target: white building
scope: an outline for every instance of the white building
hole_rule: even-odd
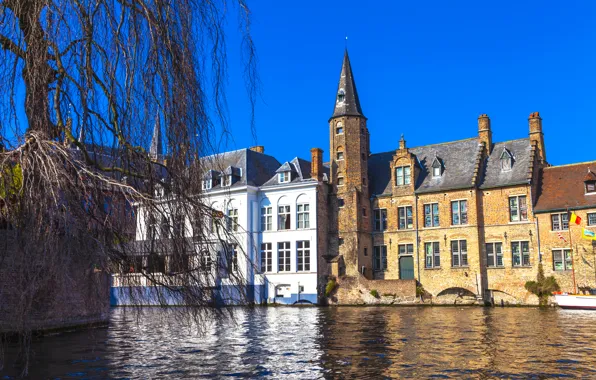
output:
[[[312,154],[315,164],[299,158],[281,164],[273,157],[265,154],[262,146],[223,153],[205,158],[205,166],[209,168],[203,178],[203,200],[213,211],[213,220],[208,223],[208,238],[196,243],[195,258],[189,262],[198,270],[210,271],[212,285],[219,299],[226,303],[246,302],[291,304],[303,302],[317,304],[320,287],[318,272],[320,256],[326,249],[326,236],[318,234],[317,227],[324,225],[322,231],[326,231],[326,213],[317,214],[327,206],[322,204],[327,198],[325,181],[327,176],[321,162],[322,150],[313,149]],[[141,209],[137,211],[137,223],[136,238],[137,242],[147,241],[151,234],[167,239],[172,230],[168,227],[183,224],[186,236],[192,239],[192,222],[188,220],[176,220],[167,200],[163,199],[163,221],[154,220],[147,225],[148,218]],[[141,275],[137,273],[128,273],[122,276],[114,275],[112,294],[112,305],[129,304],[124,277]],[[139,269],[130,272],[137,272],[141,270],[162,271],[164,276],[173,272],[174,262],[167,252],[157,266],[149,266],[147,257],[139,259]],[[210,265],[217,260],[224,258],[230,263],[226,268],[239,276],[230,276],[217,269],[220,265]],[[140,284],[142,294],[150,294],[156,288],[146,282]],[[231,232],[231,236],[223,242],[219,228]],[[239,286],[245,290],[239,295]],[[178,303],[175,299],[167,302]]]

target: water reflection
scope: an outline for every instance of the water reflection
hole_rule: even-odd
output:
[[[596,312],[590,312],[517,308],[476,308],[428,307],[394,308],[390,307],[296,308],[271,308],[236,309],[234,321],[217,319],[207,328],[205,335],[198,335],[172,317],[170,310],[148,309],[140,319],[122,309],[113,309],[111,327],[48,337],[34,344],[32,378],[179,378],[213,377],[326,378],[534,378],[573,377],[596,378],[595,338],[596,334]],[[9,366],[0,375],[14,376],[19,373]],[[14,356],[14,348],[9,348],[6,355],[9,363]]]

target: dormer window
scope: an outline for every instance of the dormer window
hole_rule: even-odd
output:
[[[291,174],[288,170],[288,172],[283,172],[279,173],[279,182],[282,183],[286,183],[290,182],[291,178]]]
[[[210,190],[212,187],[212,179],[205,179],[204,181],[203,179],[202,188],[204,190]]]
[[[403,166],[401,167],[396,167],[395,171],[396,177],[396,186],[399,186],[408,185],[412,182],[410,177],[411,171],[410,166]]]
[[[441,177],[443,168],[441,160],[436,156],[432,164],[432,177],[434,178]]]
[[[230,174],[226,175],[225,174],[223,186],[228,187],[232,185],[232,175]]]
[[[501,169],[501,171],[509,171],[512,169],[513,161],[513,157],[511,153],[506,149],[504,149],[500,157]]]
[[[338,92],[337,99],[338,103],[343,103],[345,100],[345,93],[344,89],[340,89]]]
[[[587,181],[585,182],[586,192],[587,194],[594,193],[596,193],[596,181]]]
[[[339,135],[344,133],[343,126],[344,125],[340,122],[338,122],[336,126],[336,134]]]

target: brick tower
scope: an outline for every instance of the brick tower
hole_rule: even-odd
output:
[[[346,49],[343,61],[335,103],[333,115],[329,120],[330,136],[330,179],[332,187],[330,203],[331,211],[330,215],[337,216],[337,221],[330,226],[329,245],[332,255],[339,254],[343,260],[346,275],[354,276],[365,267],[364,272],[368,278],[372,275],[370,258],[372,254],[371,239],[371,226],[370,221],[371,215],[368,184],[368,159],[370,150],[369,137],[366,118],[362,112],[347,50]]]

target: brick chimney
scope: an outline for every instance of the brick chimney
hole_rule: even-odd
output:
[[[321,181],[323,177],[323,166],[322,162],[323,150],[319,148],[311,148],[311,178]]]
[[[263,154],[265,149],[264,146],[252,146],[254,147],[250,147],[249,149],[255,152]]]
[[[529,137],[531,142],[536,144],[536,153],[541,163],[546,163],[546,155],[544,141],[544,137],[542,129],[542,119],[539,114],[539,112],[534,112],[530,114],[528,121],[529,121]]]
[[[491,124],[490,119],[487,114],[481,114],[478,118],[478,134],[480,142],[484,142],[485,146],[487,150],[487,154],[490,154],[492,151],[492,137]]]

